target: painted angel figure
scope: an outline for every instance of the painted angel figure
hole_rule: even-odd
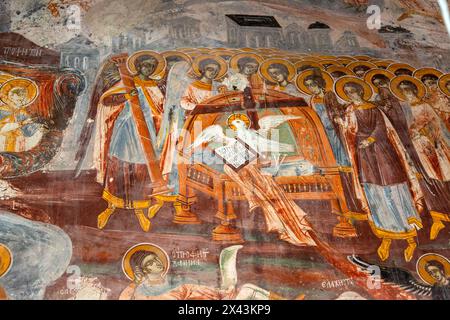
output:
[[[360,199],[357,195],[357,191],[354,186],[355,181],[350,159],[349,155],[346,148],[344,134],[337,121],[344,118],[345,107],[338,102],[336,95],[333,91],[334,80],[330,74],[319,69],[313,68],[301,72],[297,78],[296,84],[299,91],[309,96],[310,105],[318,115],[323,125],[335,159],[340,168],[339,174],[343,185],[346,202],[349,211],[356,213],[363,213],[363,206]]]
[[[260,119],[258,124],[259,124],[260,129],[257,131],[248,127],[248,122],[240,118],[246,118],[246,115],[242,114],[240,116],[233,119],[229,118],[229,125],[234,131],[236,137],[248,145],[262,156],[266,153],[294,152],[294,146],[273,140],[267,139],[268,133],[286,121],[298,119],[298,116],[284,115],[279,115],[267,116]],[[223,129],[220,125],[212,125],[205,129],[186,150],[189,152],[205,143],[216,141],[227,143],[233,143],[236,139],[228,137],[224,134]]]
[[[371,87],[364,81],[356,77],[344,76],[336,81],[335,86],[336,93],[341,99],[350,102],[344,120],[339,120],[344,131],[350,156],[353,166],[357,168],[358,182],[354,186],[359,189],[358,194],[363,195],[367,202],[370,210],[369,223],[375,235],[383,240],[377,251],[380,258],[385,261],[389,256],[391,241],[402,239],[407,241],[408,245],[404,252],[405,261],[410,261],[417,246],[415,239],[418,229],[422,228],[421,219],[415,206],[415,202],[411,193],[410,185],[414,185],[415,194],[419,194],[420,190],[416,181],[411,178],[409,164],[401,155],[405,153],[395,132],[391,128],[381,112],[370,100],[373,94]]]
[[[439,79],[443,76],[442,72],[436,69],[430,68],[423,68],[415,71],[414,73],[414,77],[419,79],[425,85],[427,89],[427,93],[424,97],[424,101],[428,103],[435,111],[441,118],[446,125],[448,130],[450,130],[450,99],[444,92],[440,87]]]
[[[151,141],[154,149],[164,113],[164,96],[158,86],[156,79],[161,77],[166,65],[164,58],[158,53],[153,51],[139,51],[127,58],[126,67],[134,76],[133,81],[134,89],[127,93],[127,88],[115,62],[108,60],[103,67],[98,77],[91,102],[91,108],[88,115],[88,119],[80,139],[81,148],[76,157],[81,164],[93,130],[94,132],[94,162],[97,173],[96,180],[104,186],[102,198],[108,202],[108,208],[98,216],[98,228],[104,228],[111,216],[118,208],[122,209],[133,210],[143,231],[148,231],[150,227],[150,212],[146,215],[144,211],[152,207],[152,180],[149,173],[148,154],[144,149],[138,125],[145,128],[146,140]],[[136,123],[133,110],[132,97],[138,97],[138,106],[144,118],[142,122]]]
[[[192,70],[196,79],[189,84],[184,93],[181,99],[181,105],[184,109],[189,111],[194,109],[198,104],[219,93],[219,84],[217,80],[222,79],[226,74],[228,70],[227,63],[221,57],[210,55],[200,55],[193,60],[192,65]]]
[[[293,96],[303,97],[303,94],[299,92],[296,86],[292,82],[296,74],[295,68],[293,64],[286,60],[282,59],[267,59],[261,63],[259,71],[262,78],[267,82],[266,87],[270,89],[286,93]]]
[[[450,222],[450,151],[450,134],[442,120],[431,106],[424,100],[426,89],[420,80],[410,76],[401,76],[394,78],[391,82],[391,90],[402,103],[406,114],[408,129],[412,143],[418,155],[418,160],[423,169],[421,173],[426,179],[422,184],[425,203],[433,219],[433,224],[430,234],[430,239],[435,239],[440,230],[444,228],[442,221]]]
[[[264,58],[254,53],[242,52],[244,53],[239,53],[231,57],[229,64],[230,64],[230,71],[228,75],[223,82],[223,85],[227,86],[228,91],[238,90],[243,91],[247,86],[253,89],[257,89],[261,88],[263,84],[262,79],[258,72],[259,67]]]
[[[0,91],[0,151],[15,152],[27,151],[37,145],[41,139],[43,134],[43,127],[32,119],[27,109],[28,106],[35,101],[39,94],[38,86],[31,80],[23,78],[13,78],[1,84]]]
[[[224,165],[224,172],[241,187],[249,204],[250,212],[260,206],[264,213],[268,231],[279,232],[279,238],[298,246],[316,246],[315,242],[309,233],[312,229],[306,218],[306,214],[294,201],[287,198],[283,190],[276,182],[271,174],[264,174],[255,161],[252,161],[237,172],[228,165]],[[235,130],[235,136],[248,145],[260,155],[273,153],[277,154],[294,151],[294,146],[268,139],[266,134],[286,121],[296,120],[297,116],[282,115],[268,116],[261,118],[259,122],[260,129],[257,131],[249,128],[249,119],[244,120],[247,115],[241,114],[228,123],[231,129]],[[220,126],[214,125],[206,128],[194,141],[192,145],[187,148],[189,152],[202,145],[214,142],[227,145],[233,143],[237,139],[226,136]]]

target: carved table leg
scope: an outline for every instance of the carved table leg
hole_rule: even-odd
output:
[[[179,195],[176,202],[174,204],[175,211],[175,215],[172,222],[179,224],[201,224],[202,222],[197,216],[196,214],[191,211],[191,206],[195,201],[195,196],[190,197],[186,197],[181,195]]]
[[[355,228],[348,217],[347,217],[342,213],[340,205],[338,200],[336,199],[331,199],[332,213],[337,214],[339,222],[338,223],[333,229],[333,236],[338,237],[347,238],[352,237],[356,237],[357,233]]]
[[[239,229],[231,225],[231,221],[235,220],[237,217],[235,214],[232,201],[228,200],[226,203],[226,210],[225,215],[220,209],[224,210],[223,209],[223,205],[219,205],[219,210],[215,216],[221,220],[220,224],[213,230],[212,235],[212,240],[227,243],[243,243],[244,241],[242,237]]]

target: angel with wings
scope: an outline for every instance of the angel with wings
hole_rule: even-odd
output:
[[[268,232],[278,232],[281,239],[298,246],[316,246],[316,242],[309,232],[312,230],[310,225],[306,218],[306,213],[292,200],[287,197],[283,189],[277,183],[271,174],[264,174],[255,160],[237,171],[228,165],[224,165],[224,172],[236,183],[240,186],[249,204],[249,212],[259,207],[263,210]],[[194,141],[191,145],[187,147],[187,151],[192,151],[196,148],[206,144],[218,143],[224,145],[232,144],[238,139],[247,145],[262,157],[269,154],[277,159],[279,154],[284,154],[295,151],[295,146],[267,138],[271,135],[273,139],[274,130],[283,123],[297,120],[299,116],[285,115],[272,115],[261,118],[258,123],[261,128],[257,131],[250,128],[250,119],[244,114],[233,114],[228,119],[228,125],[234,132],[235,138],[225,135],[221,126],[215,125],[207,127]]]
[[[98,228],[104,228],[112,214],[118,209],[134,210],[142,229],[147,232],[150,227],[150,210],[146,216],[143,210],[150,209],[152,202],[152,190],[147,158],[133,114],[131,102],[132,96],[137,96],[139,105],[143,115],[148,135],[146,139],[151,141],[154,148],[161,125],[161,121],[164,115],[164,104],[165,98],[160,89],[157,80],[164,72],[166,64],[164,57],[153,51],[139,51],[127,58],[126,66],[133,78],[134,88],[128,92],[117,65],[112,60],[107,60],[97,78],[91,101],[91,106],[86,123],[80,138],[80,149],[75,157],[78,162],[77,173],[80,170],[91,136],[95,135],[94,148],[94,162],[97,173],[96,181],[104,186],[102,198],[108,202],[108,207],[98,217]]]
[[[246,144],[260,155],[263,156],[267,153],[279,153],[294,152],[294,146],[273,140],[267,138],[271,132],[283,123],[290,120],[294,120],[299,118],[299,116],[287,115],[276,115],[266,116],[260,119],[258,123],[260,129],[256,130],[249,128],[249,120],[247,116],[243,114],[235,115],[228,117],[228,125],[235,132],[235,136]],[[203,130],[202,132],[186,150],[189,151],[198,147],[205,143],[218,142],[225,144],[232,143],[236,140],[229,137],[224,134],[223,129],[220,125],[212,125]]]

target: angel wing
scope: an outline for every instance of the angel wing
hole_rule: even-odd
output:
[[[205,143],[209,143],[213,141],[214,141],[222,143],[229,143],[235,141],[235,139],[230,138],[225,135],[223,131],[223,128],[219,125],[211,125],[203,130],[200,134],[194,141],[191,145],[184,149],[188,153]]]
[[[105,92],[121,80],[119,71],[116,65],[108,58],[101,67],[95,81],[95,86],[92,92],[89,109],[86,120],[81,132],[78,142],[79,148],[75,156],[75,160],[77,164],[75,172],[75,177],[78,177],[81,171],[82,167],[91,138],[94,127],[94,124],[97,113],[99,101],[104,92]]]
[[[161,151],[163,147],[165,139],[171,130],[171,128],[177,129],[174,138],[178,139],[178,134],[184,122],[184,110],[180,105],[181,98],[192,79],[188,75],[190,68],[190,64],[184,61],[180,61],[173,65],[169,73],[166,84],[166,90],[164,108],[164,112],[161,129],[158,133],[156,145],[157,150]]]
[[[360,258],[354,255],[352,256],[348,256],[348,260],[355,265],[361,269],[365,272],[371,275],[375,274],[377,269],[379,269],[380,273],[379,275],[382,281],[395,285],[406,291],[417,295],[424,296],[432,296],[432,286],[425,284],[420,283],[406,270],[401,268],[380,266],[373,264],[368,263],[364,261]]]
[[[301,118],[301,116],[287,115],[272,115],[270,116],[266,116],[262,118],[258,121],[258,124],[260,128],[257,133],[264,137],[268,134],[270,130],[275,128],[287,121],[288,121]]]
[[[260,154],[266,152],[273,152],[277,153],[282,152],[293,152],[294,148],[292,145],[278,142],[274,140],[267,139],[259,134],[260,133],[256,131],[251,129],[244,129],[240,130],[237,130],[237,137],[239,138]]]

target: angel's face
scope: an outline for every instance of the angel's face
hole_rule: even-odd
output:
[[[398,88],[399,88],[408,101],[415,101],[417,98],[417,91],[415,87],[412,84],[408,83],[401,83]]]
[[[316,81],[310,79],[305,81],[305,85],[311,92],[311,93],[315,94],[319,94],[323,91],[322,90],[319,86]]]
[[[382,77],[374,77],[374,80],[373,78],[372,82],[377,88],[388,88],[389,86],[389,79]]]
[[[274,67],[275,68],[269,68],[268,71],[269,74],[276,82],[281,83],[285,81],[286,80],[286,76],[283,71],[278,68]]]
[[[218,74],[220,68],[218,64],[210,63],[211,64],[207,64],[204,69],[204,77],[210,80],[214,80]]]
[[[356,88],[353,86],[348,85],[344,86],[344,91],[349,99],[353,102],[361,102],[362,100],[362,93]]]
[[[447,91],[450,92],[450,82],[449,80],[446,84]]]
[[[438,85],[438,78],[436,77],[437,78],[430,76],[429,77],[425,77],[423,78],[423,82],[427,88],[432,89],[436,89]]]
[[[246,63],[243,69],[243,73],[248,76],[249,76],[256,73],[258,69],[258,63],[254,62],[250,62]]]

